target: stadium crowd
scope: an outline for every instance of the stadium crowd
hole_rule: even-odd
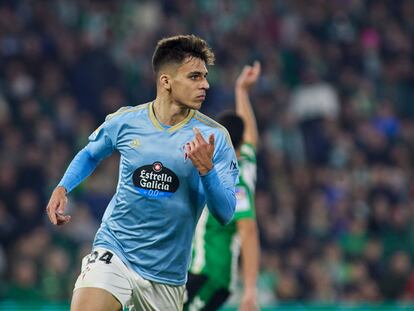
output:
[[[194,33],[206,39],[216,53],[216,65],[210,69],[209,80],[211,85],[203,111],[213,117],[234,105],[234,85],[236,76],[245,63],[258,59],[262,62],[263,74],[252,96],[260,132],[256,205],[262,251],[259,299],[263,303],[282,301],[353,301],[414,300],[414,189],[413,176],[414,154],[414,2],[409,0],[384,1],[276,0],[149,1],[13,0],[0,2],[0,298],[57,301],[69,299],[82,257],[87,253],[105,207],[116,187],[118,158],[114,156],[106,160],[93,175],[70,196],[68,213],[72,215],[71,223],[63,227],[51,227],[45,214],[46,200],[59,181],[69,161],[107,114],[125,105],[133,106],[151,100],[155,93],[150,62],[152,48],[160,37],[183,33]]]

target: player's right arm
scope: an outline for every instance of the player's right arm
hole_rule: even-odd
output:
[[[253,66],[245,66],[237,79],[235,88],[236,106],[236,112],[243,120],[245,127],[243,138],[243,142],[252,144],[256,149],[258,141],[258,132],[256,120],[250,101],[249,95],[249,91],[252,86],[256,83],[260,74],[261,68],[259,61],[255,61]]]
[[[259,261],[260,253],[258,233],[256,220],[252,218],[245,218],[237,221],[237,228],[241,242],[241,249],[242,265],[244,289],[239,311],[253,311],[258,310],[257,299],[256,285],[259,268]]]
[[[239,309],[241,311],[249,311],[258,310],[257,299],[256,284],[259,267],[259,257],[260,251],[257,224],[254,217],[246,217],[237,221],[237,228],[241,241],[241,249],[242,265],[244,285],[244,290],[241,303]],[[249,93],[250,88],[257,82],[261,70],[260,63],[256,61],[253,66],[245,66],[243,70],[237,79],[235,88],[236,104],[236,112],[243,120],[245,127],[243,135],[243,143],[247,143],[252,145],[256,150],[258,142],[258,130],[255,116],[250,102]]]
[[[93,172],[101,160],[110,155],[115,148],[114,129],[114,123],[106,120],[94,133],[90,135],[88,145],[79,152],[70,163],[62,179],[53,192],[46,209],[50,221],[55,225],[63,225],[70,221],[70,216],[64,214],[65,209],[67,202],[67,198],[66,194],[70,192]]]

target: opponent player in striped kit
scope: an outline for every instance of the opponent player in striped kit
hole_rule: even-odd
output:
[[[108,116],[103,124],[90,136],[88,145],[75,156],[57,187],[53,192],[47,208],[48,216],[54,225],[66,224],[71,217],[64,214],[67,199],[66,194],[92,173],[100,161],[115,151],[120,152],[119,180],[115,194],[107,207],[94,241],[91,254],[84,258],[81,273],[75,285],[71,306],[73,311],[98,310],[120,310],[125,307],[135,310],[181,310],[194,230],[206,202],[210,211],[220,223],[228,223],[235,212],[235,188],[238,172],[236,156],[226,129],[198,111],[204,101],[208,87],[206,65],[212,65],[215,56],[204,40],[192,35],[172,37],[159,41],[153,56],[153,65],[157,86],[157,95],[154,101],[133,107],[126,107]]]

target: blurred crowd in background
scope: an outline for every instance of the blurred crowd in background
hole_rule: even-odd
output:
[[[95,173],[71,194],[67,212],[73,216],[69,225],[57,228],[49,224],[45,212],[48,197],[59,181],[72,157],[87,143],[87,138],[108,114],[125,105],[133,106],[153,100],[155,87],[150,58],[159,38],[171,35],[194,33],[206,39],[216,53],[216,65],[209,69],[210,89],[202,111],[213,117],[234,106],[234,82],[243,65],[257,59],[262,63],[263,73],[257,86],[252,93],[252,101],[260,129],[260,146],[258,152],[258,179],[256,205],[262,250],[259,298],[262,303],[281,301],[351,301],[414,300],[414,182],[413,178],[414,152],[414,1],[406,0],[273,0],[197,0],[131,1],[77,0],[0,1],[0,298],[54,301],[68,300],[80,268],[81,258],[90,251],[91,243],[105,208],[116,188],[118,155],[104,160]]]

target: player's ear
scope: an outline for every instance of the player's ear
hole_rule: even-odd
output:
[[[159,78],[159,82],[162,88],[163,88],[168,91],[170,91],[171,87],[171,76],[167,74],[161,74]]]

